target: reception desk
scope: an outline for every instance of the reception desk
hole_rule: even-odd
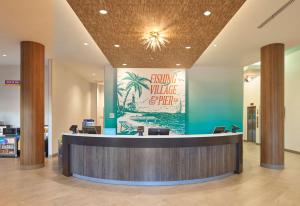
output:
[[[238,174],[242,172],[243,168],[243,142],[241,133],[226,133],[224,134],[161,136],[128,136],[73,134],[63,134],[63,174],[66,176],[71,176],[97,182],[115,184],[138,185],[169,185],[195,183],[207,181],[225,177],[234,173]]]

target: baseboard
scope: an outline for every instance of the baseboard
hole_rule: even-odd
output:
[[[273,169],[280,170],[284,169],[284,165],[280,165],[268,164],[261,163],[261,167],[268,168],[269,169]]]
[[[297,151],[289,149],[284,149],[285,152],[290,152],[291,153],[300,155],[300,151]],[[261,145],[261,143],[254,143],[257,145]]]
[[[28,165],[20,165],[20,169],[25,170],[30,170],[42,168],[46,165],[43,163],[42,164]]]
[[[255,143],[247,140],[247,139],[243,139],[243,142]]]
[[[287,149],[284,150],[287,152],[288,152],[300,155],[300,152],[298,151]]]
[[[53,154],[48,156],[48,158],[53,158],[58,156],[58,153],[53,153]]]
[[[256,144],[258,143],[251,141],[246,140],[248,139],[243,139],[243,142],[255,143]]]

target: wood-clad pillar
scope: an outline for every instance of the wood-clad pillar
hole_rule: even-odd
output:
[[[21,156],[20,158],[21,168],[26,169],[30,169],[39,168],[44,166],[44,96],[44,70],[45,50],[44,46],[35,42],[25,41],[21,43],[21,141],[20,139],[21,147]]]
[[[276,43],[265,46],[261,48],[261,166],[274,169],[280,169],[284,168],[284,44]]]

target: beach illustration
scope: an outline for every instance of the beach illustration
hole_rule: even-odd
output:
[[[148,128],[170,128],[170,134],[185,134],[185,70],[181,69],[153,69],[148,72],[144,70],[123,68],[118,69],[117,84],[117,134],[132,135],[137,133],[137,126],[144,126],[146,135]]]

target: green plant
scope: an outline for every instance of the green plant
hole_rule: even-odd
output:
[[[132,89],[134,89],[135,92],[137,92],[139,97],[141,97],[143,88],[149,90],[148,82],[149,83],[152,81],[148,79],[143,77],[139,76],[136,74],[132,72],[127,72],[126,71],[127,75],[123,80],[128,80],[127,87],[126,85],[125,91],[126,89],[126,94],[123,103],[123,109],[125,109],[127,99],[129,94]]]

